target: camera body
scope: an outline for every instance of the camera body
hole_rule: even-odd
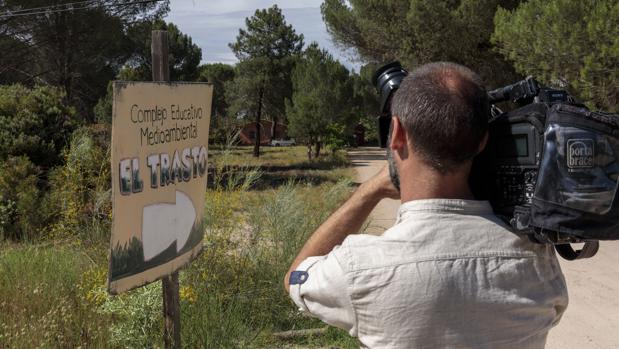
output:
[[[547,112],[553,104],[576,104],[566,91],[547,88],[542,86],[532,77],[528,77],[522,81],[488,92],[489,101],[491,105],[491,118],[489,122],[489,139],[484,151],[474,159],[469,182],[473,193],[476,199],[490,201],[494,212],[512,225],[517,225],[514,219],[518,217],[518,210],[531,205],[536,186],[544,143],[543,138]],[[378,69],[374,75],[373,82],[380,95],[380,115],[377,120],[379,133],[379,145],[383,148],[388,147],[391,120],[390,103],[394,93],[408,73],[402,67],[399,62],[393,62]],[[510,101],[519,107],[507,112],[502,112],[495,104],[504,101]]]
[[[619,115],[605,112],[593,112],[577,102],[565,91],[543,87],[530,76],[522,81],[488,92],[491,109],[488,131],[489,137],[485,149],[474,158],[469,181],[471,189],[476,199],[489,201],[495,213],[514,229],[528,235],[534,242],[554,244],[558,253],[568,260],[591,257],[598,251],[598,240],[619,240],[619,155]],[[391,120],[390,99],[407,72],[395,62],[377,70],[373,80],[381,96],[381,114],[378,118],[381,146],[387,147]],[[517,107],[507,112],[502,112],[495,104],[503,101],[511,101]],[[586,242],[581,250],[575,252],[570,245],[575,242]]]
[[[492,117],[489,121],[489,138],[485,149],[474,160],[469,181],[473,192],[477,199],[489,200],[496,214],[502,216],[513,225],[518,208],[531,206],[535,191],[544,145],[544,134],[547,112],[554,104],[576,104],[566,91],[542,87],[533,77],[528,77],[522,81],[488,92],[489,100],[492,106]],[[500,111],[494,103],[510,101],[519,107],[507,112]]]

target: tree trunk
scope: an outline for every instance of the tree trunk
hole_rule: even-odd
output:
[[[274,138],[275,140],[275,135],[277,124],[278,119],[277,116],[273,116],[272,121],[271,132],[270,141],[272,142]]]
[[[321,148],[321,143],[319,140],[317,143],[316,141],[315,150],[315,158],[317,159],[319,157]]]
[[[264,84],[262,84],[260,88],[259,94],[258,107],[256,115],[256,134],[254,146],[253,155],[255,157],[259,157],[260,155],[261,129],[260,125],[261,121],[262,108],[262,104],[264,92]]]
[[[307,146],[308,150],[307,152],[308,158],[308,160],[312,161],[312,147],[310,143],[309,142]]]

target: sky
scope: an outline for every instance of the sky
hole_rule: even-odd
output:
[[[227,44],[235,41],[238,34],[239,28],[245,28],[245,18],[253,15],[256,9],[262,9],[270,7],[276,4],[281,9],[287,23],[293,26],[297,34],[303,33],[306,45],[315,40],[323,48],[327,49],[331,54],[349,69],[359,70],[360,64],[352,59],[351,53],[343,52],[332,43],[321,16],[320,7],[322,0],[286,0],[278,1],[256,0],[170,0],[170,11],[165,20],[176,24],[182,32],[189,35],[192,39],[202,50],[202,63],[213,63],[218,62],[232,64],[238,62]]]

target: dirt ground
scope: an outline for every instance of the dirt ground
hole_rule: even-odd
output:
[[[569,305],[559,325],[549,332],[546,349],[608,349],[619,348],[619,252],[619,241],[601,242],[598,254],[591,259],[571,262],[560,259],[561,266],[567,282],[570,301]],[[362,182],[371,177],[386,164],[384,149],[374,148],[358,148],[349,151],[349,156],[357,171],[357,182]],[[399,201],[393,200],[383,200],[375,209],[370,216],[369,223],[366,233],[379,234],[394,223]]]

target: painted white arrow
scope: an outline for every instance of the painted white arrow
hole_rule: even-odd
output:
[[[143,209],[142,224],[142,241],[145,261],[150,260],[165,250],[176,241],[176,249],[178,253],[185,245],[190,234],[196,218],[196,212],[191,200],[187,195],[180,191],[176,191],[176,204],[162,203],[145,206]]]

